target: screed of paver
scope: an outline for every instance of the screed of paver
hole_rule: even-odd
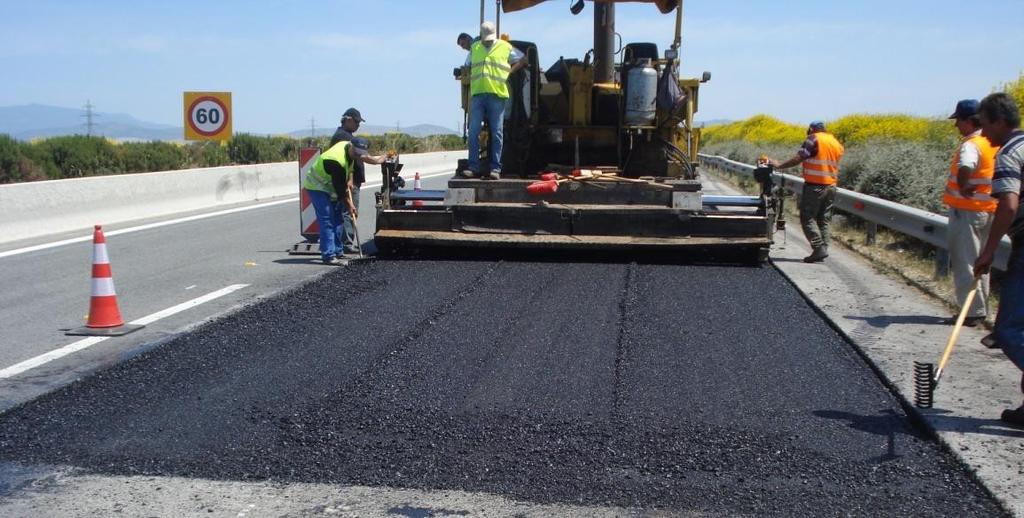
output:
[[[284,484],[319,483],[492,494],[531,503],[640,509],[646,512],[812,516],[827,514],[902,516],[914,514],[999,515],[1001,510],[952,457],[910,428],[899,406],[843,340],[814,314],[795,290],[772,269],[715,266],[582,263],[395,261],[357,264],[184,336],[150,353],[0,416],[0,458],[31,465],[45,463],[73,466],[87,474],[115,476],[170,476],[218,481],[271,481]]]

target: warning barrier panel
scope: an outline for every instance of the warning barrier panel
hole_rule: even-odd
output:
[[[299,151],[299,180],[300,202],[300,233],[302,237],[311,242],[315,242],[318,238],[319,234],[319,227],[314,208],[307,191],[303,186],[307,175],[320,154],[320,148],[301,148]]]

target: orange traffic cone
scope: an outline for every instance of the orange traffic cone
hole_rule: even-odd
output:
[[[105,238],[100,225],[95,225],[94,230],[93,242],[92,287],[88,319],[85,327],[69,331],[67,335],[92,335],[115,336],[126,334],[145,326],[139,325],[126,325],[121,316],[118,305],[106,245]]]
[[[417,170],[414,177],[414,191],[421,191],[422,189],[420,174]],[[422,200],[413,200],[413,207],[421,207],[424,205]]]

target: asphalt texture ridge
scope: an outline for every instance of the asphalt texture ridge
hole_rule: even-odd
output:
[[[601,505],[715,515],[997,516],[1005,513],[955,458],[909,424],[901,406],[853,350],[773,268],[698,265],[474,261],[364,261],[329,273],[297,289],[264,299],[122,363],[0,415],[0,460],[25,465],[64,465],[92,474],[170,476],[231,481],[317,482],[416,489],[480,491],[531,502]]]

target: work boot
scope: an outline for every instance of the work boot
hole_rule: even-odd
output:
[[[990,349],[994,349],[999,348],[999,346],[995,338],[995,333],[990,333],[983,337],[980,341],[981,344]]]
[[[335,266],[340,266],[347,265],[348,261],[342,257],[337,256],[329,259],[324,259],[323,262],[324,265]]]
[[[480,173],[470,170],[472,169],[464,169],[458,172],[460,173],[458,174],[466,178],[471,178],[478,177]]]
[[[1006,423],[1024,428],[1024,406],[1014,409],[1007,409],[1003,411],[1000,417],[1000,420]]]
[[[355,246],[356,245],[346,245],[344,248],[344,252],[347,254],[358,254],[361,252],[360,248]]]
[[[813,249],[812,253],[808,257],[803,258],[803,262],[808,263],[814,263],[821,262],[828,257],[827,247],[818,247]]]
[[[501,175],[501,171],[499,170],[492,170],[486,178],[492,180],[499,180]]]

